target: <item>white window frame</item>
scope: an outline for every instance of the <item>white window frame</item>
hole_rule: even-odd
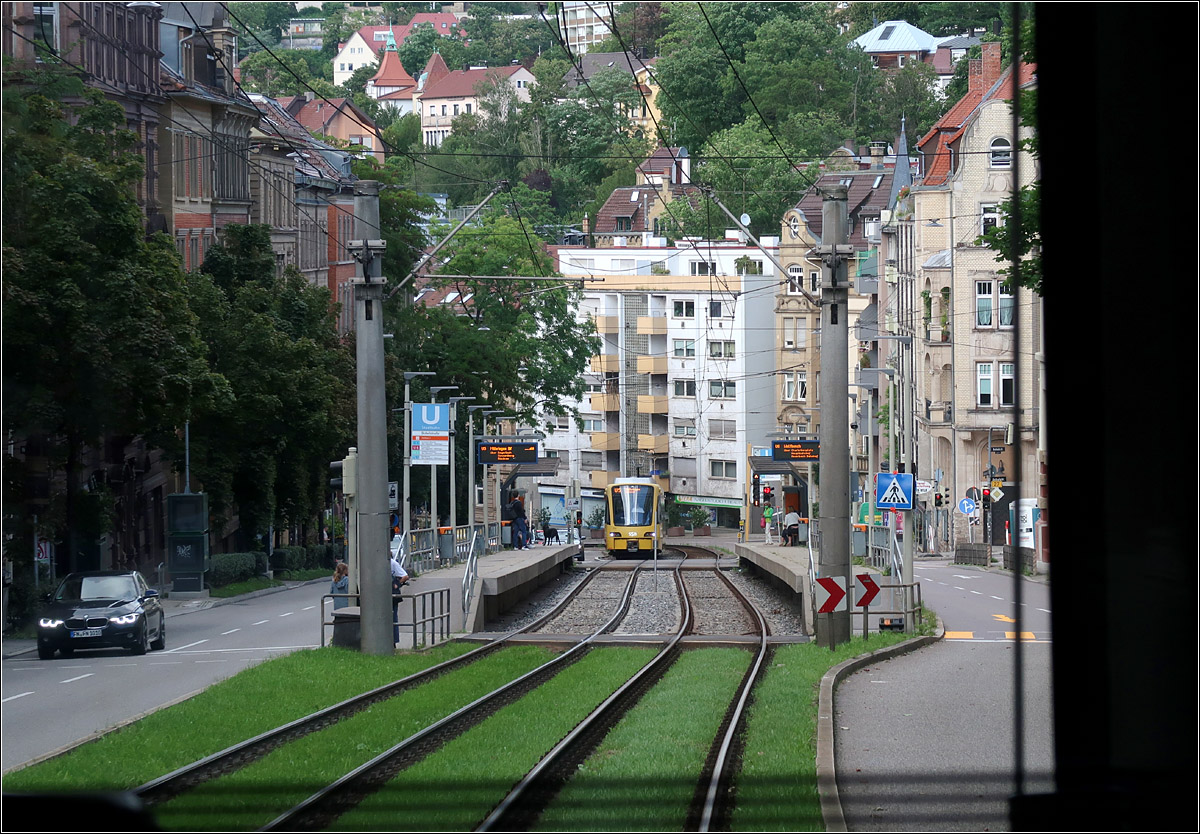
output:
[[[710,381],[710,399],[732,399],[736,398],[736,382],[732,380],[714,379]]]
[[[988,362],[977,362],[976,367],[976,406],[982,408],[995,408],[995,401],[993,371],[996,363]]]
[[[988,203],[980,205],[980,234],[985,235],[992,228],[1004,225],[1002,216],[997,203]]]
[[[717,274],[716,264],[708,261],[689,261],[690,274],[693,276],[712,276]]]
[[[730,460],[721,460],[715,459],[710,461],[710,477],[714,479],[725,480],[737,480],[737,462]]]
[[[676,318],[695,318],[695,302],[691,300],[675,300],[673,303],[673,316]]]
[[[999,376],[998,381],[998,404],[1000,408],[1008,408],[1016,405],[1015,373],[1015,363],[998,363]]]
[[[673,423],[673,436],[682,438],[691,437],[695,437],[696,433],[695,421],[694,418],[674,418]]]
[[[722,419],[710,419],[708,425],[708,438],[711,440],[736,440],[737,434],[737,422],[734,420]]]
[[[676,358],[695,358],[695,339],[677,339],[673,341],[673,350],[672,355]]]
[[[990,155],[989,160],[991,169],[1008,169],[1012,167],[1012,143],[1006,136],[1000,136],[992,139],[989,146]]]
[[[694,399],[696,396],[696,383],[694,379],[682,378],[673,379],[673,396],[690,398]]]
[[[730,340],[711,340],[707,343],[709,348],[708,353],[709,358],[722,359],[731,359],[735,357],[736,353],[735,342]]]
[[[786,372],[784,375],[784,386],[783,399],[790,402],[803,402],[807,400],[807,371],[798,371]]]
[[[989,279],[976,279],[975,286],[974,323],[976,328],[994,328],[997,317],[995,308],[994,291],[995,280]]]

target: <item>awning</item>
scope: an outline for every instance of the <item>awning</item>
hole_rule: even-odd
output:
[[[743,499],[711,496],[681,495],[675,494],[675,501],[680,504],[717,507],[735,508],[739,508],[743,506]]]
[[[807,476],[806,468],[791,461],[776,461],[768,456],[752,456],[748,458],[752,473],[760,475],[789,475],[798,480],[802,480]]]

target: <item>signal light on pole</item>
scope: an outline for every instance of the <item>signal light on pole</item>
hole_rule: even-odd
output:
[[[762,489],[762,494],[764,502],[770,503],[772,496],[773,488],[770,486],[764,486]]]
[[[982,491],[982,497],[985,502],[990,501],[991,495],[991,488],[985,487]]]

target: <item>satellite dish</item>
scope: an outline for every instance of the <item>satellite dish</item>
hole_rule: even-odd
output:
[[[746,213],[741,213],[739,220],[744,226],[748,226],[751,221],[750,216]]]

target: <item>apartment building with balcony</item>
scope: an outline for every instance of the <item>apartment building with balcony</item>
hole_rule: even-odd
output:
[[[749,474],[746,460],[752,445],[762,445],[774,427],[774,332],[769,323],[778,279],[769,258],[732,231],[722,240],[683,239],[669,246],[664,238],[648,238],[648,246],[557,247],[559,273],[596,279],[586,285],[581,313],[593,319],[602,345],[587,371],[588,398],[577,405],[581,428],[570,424],[543,441],[548,454],[569,458],[560,471],[564,481],[575,477],[585,489],[598,489],[625,475],[655,477],[682,501],[711,507],[719,523],[736,527],[745,500]],[[770,251],[779,244],[773,237],[763,241]]]

